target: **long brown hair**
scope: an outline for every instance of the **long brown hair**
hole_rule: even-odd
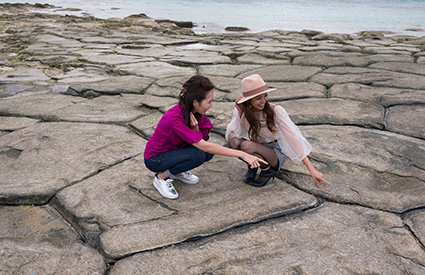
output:
[[[183,106],[185,111],[184,113],[184,117],[186,125],[190,128],[191,127],[190,120],[190,112],[193,112],[193,107],[194,109],[193,103],[196,98],[199,103],[206,98],[206,93],[214,89],[214,85],[207,77],[200,75],[194,75],[183,84],[180,90],[179,100],[179,104]],[[195,117],[199,122],[201,115],[196,112]]]
[[[258,138],[260,129],[261,128],[261,124],[259,120],[256,116],[256,112],[252,107],[249,100],[241,104],[242,111],[250,126],[248,132],[249,138],[257,142],[258,142]],[[271,106],[267,100],[262,111],[266,114],[266,124],[268,129],[274,134],[277,130],[275,123],[275,114],[274,110]]]

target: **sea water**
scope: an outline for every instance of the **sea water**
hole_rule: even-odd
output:
[[[169,19],[179,21],[192,21],[198,26],[194,29],[198,33],[222,33],[227,26],[240,26],[249,28],[251,32],[257,32],[276,29],[300,31],[305,29],[321,31],[327,33],[347,33],[352,34],[365,30],[391,31],[397,34],[403,34],[419,36],[425,36],[425,0],[110,0],[46,0],[47,2],[40,0],[11,0],[0,2],[19,3],[47,3],[64,8],[77,8],[82,10],[75,12],[58,9],[49,10],[50,13],[80,15],[87,14],[102,18],[123,18],[129,15],[143,13],[154,19]],[[412,28],[421,29],[424,31],[407,31]]]

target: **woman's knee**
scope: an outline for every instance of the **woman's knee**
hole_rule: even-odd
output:
[[[251,154],[255,152],[254,150],[254,146],[253,146],[255,142],[246,140],[244,141],[240,144],[240,150],[244,151]]]
[[[240,139],[235,137],[236,138],[232,138],[229,143],[229,147],[233,149],[241,149],[239,148],[243,140]]]

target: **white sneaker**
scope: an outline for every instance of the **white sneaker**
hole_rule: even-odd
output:
[[[199,182],[199,178],[193,174],[187,171],[186,172],[178,173],[180,174],[170,176],[171,179],[174,179],[179,180],[187,184],[196,184]]]
[[[153,183],[155,187],[159,192],[161,195],[165,197],[170,199],[174,199],[178,198],[178,194],[173,185],[173,181],[171,178],[161,179],[157,178],[157,176],[155,176]]]

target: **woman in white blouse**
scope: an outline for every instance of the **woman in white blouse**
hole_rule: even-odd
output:
[[[242,84],[243,96],[237,97],[232,119],[227,128],[226,134],[226,138],[231,148],[241,150],[260,157],[267,161],[267,165],[261,163],[261,170],[260,175],[256,179],[257,168],[252,169],[248,165],[248,171],[244,178],[244,182],[254,186],[264,186],[276,173],[284,163],[288,157],[297,164],[303,163],[308,169],[316,184],[319,185],[324,182],[330,184],[323,177],[321,173],[314,168],[307,156],[310,152],[312,147],[308,141],[303,137],[299,129],[291,120],[283,107],[269,103],[268,98],[268,92],[276,90],[268,87],[260,75],[256,74],[247,77],[242,80]]]

